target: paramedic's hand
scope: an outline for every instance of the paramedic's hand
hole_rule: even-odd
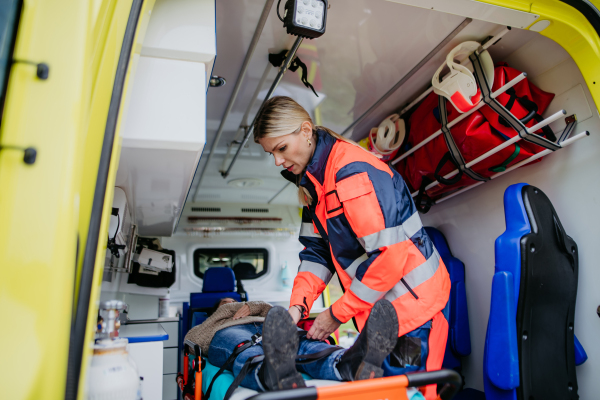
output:
[[[295,324],[298,324],[302,316],[302,315],[299,309],[295,306],[291,306],[288,311],[293,319]]]
[[[246,317],[250,315],[250,307],[247,305],[249,304],[245,304],[234,314],[233,319],[234,320],[236,320],[241,318]]]
[[[307,335],[307,339],[323,340],[327,339],[335,330],[339,328],[340,324],[333,319],[330,314],[329,310],[320,313],[315,320]]]

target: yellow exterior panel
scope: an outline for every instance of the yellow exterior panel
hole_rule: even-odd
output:
[[[539,15],[538,21],[547,20],[551,22],[549,27],[539,33],[553,40],[564,48],[575,61],[583,75],[597,107],[600,102],[600,39],[597,32],[585,16],[576,9],[565,3],[558,0],[539,0],[528,2],[524,2],[516,0],[505,1],[499,0],[477,0],[481,2],[528,12]],[[591,1],[598,7],[598,0]]]

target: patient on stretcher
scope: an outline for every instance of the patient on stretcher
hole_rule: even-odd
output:
[[[300,371],[315,379],[342,381],[350,381],[374,378],[383,376],[382,363],[396,345],[398,328],[396,312],[391,304],[385,300],[379,301],[373,308],[370,316],[360,336],[351,348],[346,349],[323,342],[306,338],[306,333],[296,326],[287,310],[259,301],[239,303],[232,299],[222,299],[215,306],[213,314],[203,323],[191,329],[184,339],[199,345],[203,354],[213,366],[230,370],[236,379],[233,383],[258,391],[279,390],[306,387]]]

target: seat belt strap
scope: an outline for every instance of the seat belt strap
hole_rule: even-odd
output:
[[[438,96],[438,105],[440,120],[442,125],[441,129],[443,133],[451,158],[461,171],[472,179],[478,181],[486,181],[490,179],[477,173],[470,168],[466,168],[466,163],[447,125],[448,123],[447,117],[446,100],[443,96]]]
[[[333,353],[344,348],[337,346],[333,346],[323,350],[316,353],[301,355],[296,356],[296,364],[301,365],[309,364],[320,360],[327,357]]]
[[[222,374],[229,365],[236,359],[239,354],[250,347],[254,346],[262,341],[262,335],[257,333],[252,336],[250,340],[243,341],[235,347],[232,353],[226,361],[220,368],[217,373],[213,377],[209,386],[204,396],[208,399],[212,391],[213,385],[218,377]]]
[[[231,384],[226,393],[223,400],[229,400],[233,394],[233,392],[237,389],[249,372],[250,372],[256,368],[260,362],[264,361],[264,355],[259,355],[248,358],[242,367],[239,373]]]
[[[474,67],[474,76],[481,91],[484,102],[501,117],[503,117],[509,125],[511,127],[516,131],[523,140],[540,146],[553,151],[560,149],[560,145],[534,133],[528,133],[527,128],[524,124],[495,99],[491,98],[491,89],[488,84],[477,52],[473,52],[469,57]]]
[[[242,367],[239,373],[231,384],[226,393],[223,400],[227,400],[231,397],[233,393],[245,378],[258,364],[264,360],[264,355],[259,355],[248,358]],[[227,365],[231,362],[242,352],[253,345],[260,343],[262,340],[262,336],[258,334],[254,334],[252,339],[239,344],[223,366],[219,370],[215,375],[205,395],[205,399],[209,399],[213,384],[218,376],[224,371]],[[316,353],[301,355],[296,355],[296,364],[302,365],[312,363],[327,357],[333,353],[344,348],[337,346],[333,346],[331,347]],[[298,336],[305,336],[307,332],[305,331],[298,331]]]

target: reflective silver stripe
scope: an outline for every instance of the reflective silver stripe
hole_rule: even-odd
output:
[[[362,300],[369,303],[374,303],[384,297],[385,292],[381,292],[370,288],[360,281],[355,278],[352,282],[350,289],[354,294]]]
[[[434,251],[430,258],[404,276],[404,280],[413,290],[421,284],[425,282],[435,274],[440,264],[440,257],[438,252],[434,248]],[[390,291],[386,293],[385,298],[390,301],[393,301],[409,292],[405,285],[401,282],[398,282]]]
[[[387,228],[375,233],[363,237],[358,239],[362,246],[365,248],[366,252],[370,252],[385,246],[390,246],[408,239],[406,235],[402,225],[394,227]]]
[[[357,269],[360,265],[361,264],[368,259],[368,257],[366,253],[362,255],[354,261],[352,263],[345,271],[348,275],[349,277],[353,279],[355,277]]]
[[[325,266],[321,264],[305,260],[303,260],[299,268],[298,272],[309,272],[311,273],[320,279],[326,284],[328,284],[332,277],[331,271]]]
[[[419,216],[419,213],[416,211],[413,215],[406,220],[402,225],[404,230],[407,237],[410,238],[420,230],[423,226]]]
[[[302,223],[299,236],[321,238],[321,235],[315,232],[313,223]]]

